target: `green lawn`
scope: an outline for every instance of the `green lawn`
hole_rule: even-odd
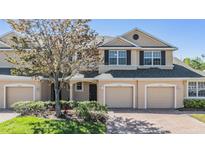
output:
[[[82,122],[82,123],[75,121],[54,120],[53,120],[35,117],[33,116],[26,116],[24,117],[17,117],[7,121],[0,123],[0,134],[81,134],[90,133],[94,134],[105,133],[106,129],[106,127],[104,124],[95,122]]]
[[[205,114],[192,114],[191,116],[196,119],[200,121],[205,123]]]

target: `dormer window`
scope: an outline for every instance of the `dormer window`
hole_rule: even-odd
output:
[[[154,66],[161,65],[161,51],[145,51],[144,54],[144,65],[146,65],[151,66],[149,65]]]
[[[127,63],[127,54],[126,50],[110,50],[109,53],[109,65],[126,65]]]

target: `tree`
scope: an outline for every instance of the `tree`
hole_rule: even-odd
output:
[[[203,58],[197,57],[193,59],[187,58],[186,58],[182,61],[184,61],[184,63],[197,70],[201,70],[201,71],[205,70],[205,61],[203,60],[204,56],[205,55],[200,56]]]
[[[61,116],[61,108],[59,98],[59,94],[65,80],[68,80],[75,75],[82,69],[96,69],[99,61],[99,57],[97,47],[100,42],[96,42],[97,33],[91,29],[88,25],[89,20],[57,20],[6,20],[11,26],[19,35],[19,37],[13,37],[12,39],[14,43],[13,47],[15,50],[15,57],[8,57],[7,60],[16,66],[15,71],[23,75],[41,76],[48,77],[53,84],[54,82],[55,98],[55,108],[57,117]]]
[[[190,66],[191,60],[190,58],[185,58],[183,61],[184,63]]]

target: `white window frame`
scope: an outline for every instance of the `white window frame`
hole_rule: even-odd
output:
[[[152,64],[151,65],[147,65],[145,64],[145,59],[146,59],[146,57],[144,56],[143,60],[144,60],[144,66],[161,66],[162,63],[162,59],[161,59],[161,51],[144,51],[144,53],[146,53],[146,52],[151,52],[151,57],[150,58],[151,58],[151,62]],[[160,53],[160,64],[159,65],[154,65],[153,63],[154,63],[154,53],[156,53],[157,52]],[[145,54],[144,55],[145,55]],[[148,58],[147,58],[148,59]]]
[[[77,82],[75,85],[75,91],[78,92],[83,92],[84,91],[84,87],[83,82]],[[81,90],[77,89],[77,84],[80,83],[81,83],[82,88],[80,89]]]
[[[117,64],[110,64],[110,55],[109,55],[108,60],[108,64],[111,66],[123,66],[127,65],[127,55],[126,50],[109,50],[109,53],[107,54],[110,54],[111,51],[117,52]],[[122,51],[126,53],[126,63],[124,64],[119,64],[119,52],[121,52]]]
[[[198,91],[199,93],[198,89],[199,91],[198,84],[200,82],[205,82],[204,80],[197,80],[199,81],[193,80],[189,80],[191,81],[187,81],[187,98],[194,99],[205,99],[205,96],[203,97],[198,96]],[[192,96],[189,96],[189,82],[196,82],[196,97]]]

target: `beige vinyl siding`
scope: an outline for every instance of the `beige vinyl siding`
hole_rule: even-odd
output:
[[[169,50],[165,51],[166,53],[166,65],[168,66],[173,65],[173,51]]]
[[[123,36],[123,37],[131,42],[132,42],[140,46],[166,46],[165,44],[159,41],[152,38],[141,32],[137,31],[133,31],[129,33]],[[138,34],[139,38],[138,40],[134,40],[133,37],[134,34]]]
[[[7,57],[6,54],[9,56],[14,56],[14,52],[10,51],[0,51],[0,67],[6,67],[11,68],[14,66],[12,64],[7,61],[6,60]]]
[[[73,86],[73,99],[79,101],[88,101],[89,99],[89,83],[87,82],[83,82],[83,91],[76,91],[75,88],[75,83]]]
[[[131,52],[131,65],[104,65],[104,50],[99,50],[100,54],[100,56],[102,59],[102,61],[99,67],[99,72],[102,73],[106,72],[110,70],[134,70],[140,68],[149,68],[153,66],[140,66],[139,63],[140,63],[139,60],[139,56],[140,50],[138,49],[132,49]],[[158,68],[163,69],[173,69],[173,51],[169,50],[167,50],[166,52],[165,50],[166,58],[166,65],[157,66]]]
[[[66,85],[65,83],[61,91],[61,96],[62,98],[60,99],[65,100],[69,100],[70,93],[69,84],[67,83]]]
[[[115,46],[113,47],[118,46],[134,46],[128,42],[123,40],[119,38],[117,38],[105,44],[104,46]]]
[[[51,100],[51,83],[48,81],[41,81],[41,99],[42,101],[46,101]]]

